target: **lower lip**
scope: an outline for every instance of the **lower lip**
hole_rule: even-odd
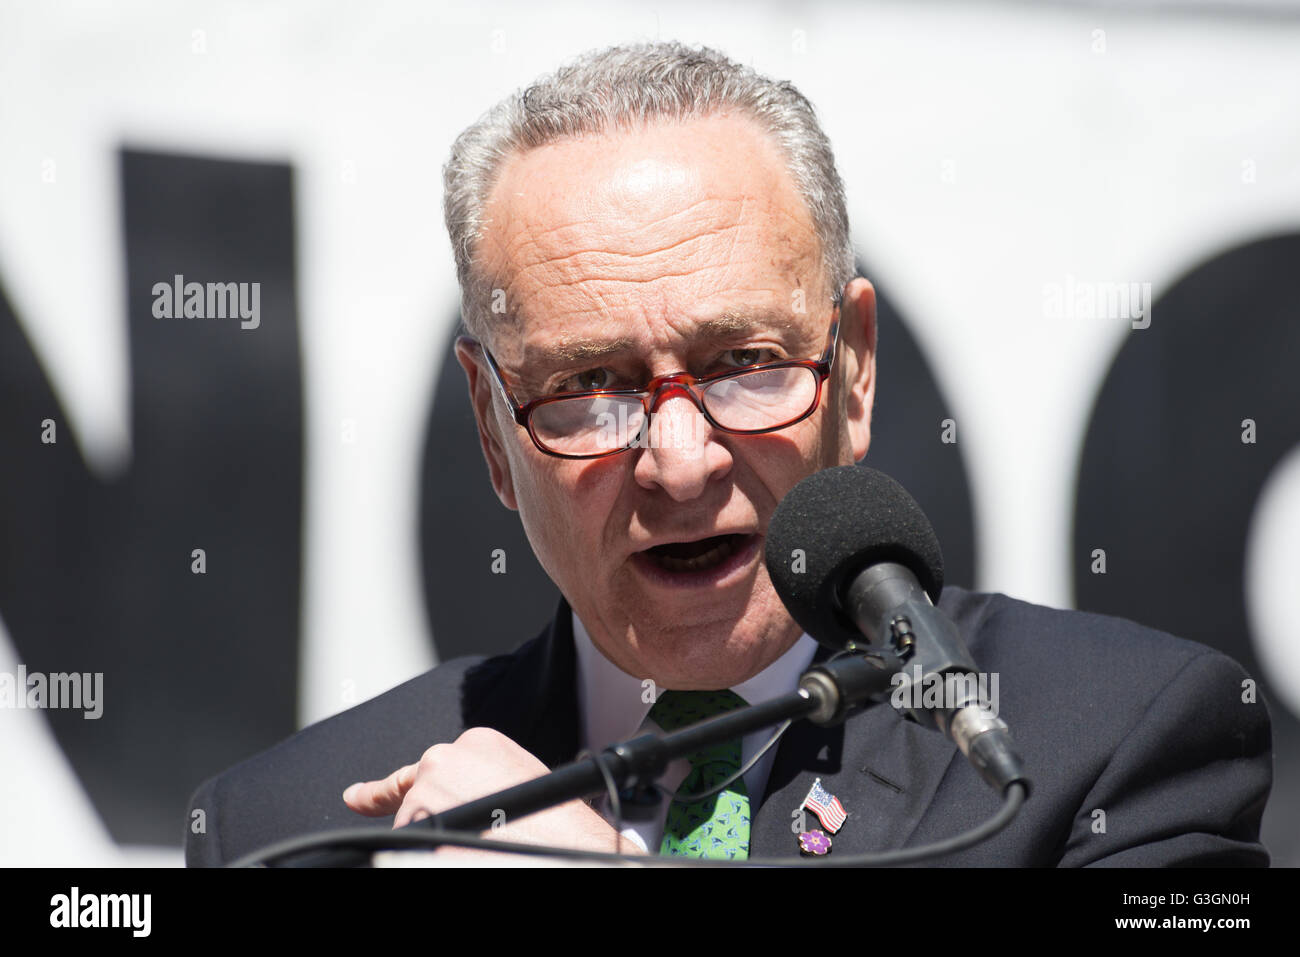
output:
[[[693,571],[669,571],[658,564],[645,552],[634,553],[633,563],[643,576],[655,584],[664,587],[679,589],[722,587],[742,578],[744,570],[753,562],[762,539],[760,535],[754,534],[746,537],[735,551],[720,563],[710,568]]]

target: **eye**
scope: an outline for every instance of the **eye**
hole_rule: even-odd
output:
[[[774,350],[761,348],[745,348],[743,349],[732,349],[723,354],[722,358],[723,364],[738,368],[743,368],[777,360],[779,358]]]
[[[612,388],[614,383],[614,377],[611,371],[605,368],[594,368],[572,375],[558,383],[555,392],[575,392],[596,390]]]

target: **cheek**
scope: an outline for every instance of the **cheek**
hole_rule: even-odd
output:
[[[549,561],[574,562],[600,545],[613,520],[612,515],[622,482],[626,481],[626,463],[619,462],[620,456],[597,460],[562,460],[540,454],[531,455],[525,450],[512,458],[522,522],[533,546]]]
[[[783,493],[814,472],[841,464],[841,450],[847,448],[847,425],[843,417],[833,407],[823,404],[810,418],[789,430],[755,438],[768,440],[758,446],[758,453],[749,459],[755,468],[768,477],[770,487],[778,487]]]

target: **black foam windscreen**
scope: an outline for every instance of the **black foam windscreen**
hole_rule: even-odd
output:
[[[821,471],[802,480],[780,502],[769,525],[765,551],[766,567],[776,589],[794,620],[819,642],[839,647],[861,639],[861,634],[842,609],[838,593],[860,569],[881,562],[894,562],[910,568],[933,602],[937,602],[943,586],[943,556],[933,529],[922,509],[900,484],[880,471],[851,464]]]

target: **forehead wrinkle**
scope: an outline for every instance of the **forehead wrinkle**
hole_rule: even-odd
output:
[[[737,246],[743,241],[738,231],[747,227],[743,224],[699,224],[685,236],[666,236],[651,244],[642,244],[636,249],[621,249],[609,244],[612,237],[604,237],[604,244],[563,249],[560,243],[543,244],[534,238],[523,239],[508,256],[508,271],[515,276],[539,276],[541,286],[576,285],[591,282],[618,282],[645,283],[678,276],[685,276],[710,268],[725,268],[735,263]],[[692,247],[699,247],[722,234],[727,234],[728,250],[720,262],[705,265],[698,259]],[[519,255],[526,251],[536,251],[532,256]],[[594,243],[598,237],[582,237]]]
[[[722,231],[742,224],[745,204],[750,198],[746,196],[725,196],[711,195],[695,199],[669,211],[659,211],[652,217],[638,221],[626,211],[587,203],[588,209],[552,225],[533,217],[516,221],[520,224],[517,230],[530,246],[562,249],[573,241],[572,232],[584,239],[605,220],[615,223],[620,228],[612,232],[599,232],[599,238],[605,242],[621,240],[630,245],[636,234],[650,232],[677,225],[678,220],[694,216],[699,221],[687,238]],[[721,221],[714,207],[739,206],[737,214],[729,221]],[[653,245],[645,251],[650,252],[672,247]],[[715,221],[708,228],[699,231],[710,219]],[[639,255],[634,251],[616,253],[620,255]]]

